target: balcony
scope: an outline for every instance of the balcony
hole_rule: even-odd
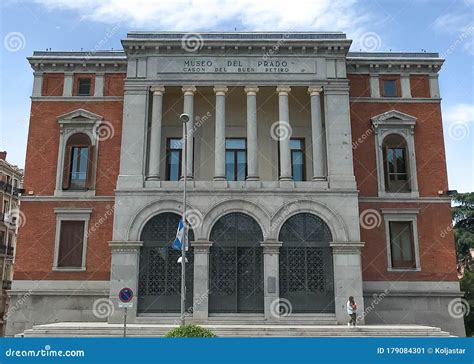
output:
[[[1,244],[0,247],[0,256],[4,255],[9,256],[13,256],[14,248],[11,246],[3,244]]]

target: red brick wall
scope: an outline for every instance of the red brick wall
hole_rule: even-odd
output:
[[[75,280],[110,280],[110,249],[107,242],[112,240],[113,217],[106,214],[107,210],[113,209],[113,202],[31,202],[27,201],[22,203],[21,208],[26,217],[24,221],[24,226],[20,227],[16,250],[16,257],[14,279],[21,280],[55,279],[60,280],[66,279]],[[53,210],[58,207],[69,208],[94,208],[89,224],[89,232],[85,272],[58,272],[52,271],[53,264],[56,227],[56,216]],[[96,225],[95,232],[90,228]],[[103,223],[98,223],[101,218]]]
[[[410,84],[412,97],[421,97],[428,98],[430,97],[429,80],[428,76],[426,75],[410,75]]]
[[[63,92],[64,82],[64,73],[46,73],[43,75],[42,92],[42,96],[62,96]]]
[[[102,116],[108,122],[112,124],[114,132],[114,137],[99,141],[99,148],[96,173],[96,195],[102,195],[113,196],[119,168],[123,101],[93,102],[52,102],[32,101],[25,170],[24,185],[26,192],[33,191],[35,195],[41,195],[50,196],[54,194],[56,177],[59,139],[60,132],[57,117],[66,113],[82,108]]]
[[[104,96],[123,96],[124,94],[124,80],[127,74],[123,73],[119,73],[121,74],[107,74],[105,75],[104,84]]]
[[[454,238],[450,228],[451,220],[451,210],[449,202],[445,204],[435,203],[431,204],[401,203],[367,203],[363,202],[359,204],[360,214],[369,209],[374,209],[380,212],[380,208],[420,208],[417,224],[421,272],[387,272],[387,246],[385,232],[385,224],[382,220],[380,225],[372,229],[365,229],[361,226],[361,240],[365,242],[362,255],[363,279],[372,281],[389,280],[412,281],[416,280],[423,281],[457,281]]]
[[[348,74],[349,84],[349,88],[350,86],[349,95],[351,97],[370,97],[370,84],[369,75],[359,74]]]
[[[358,188],[361,196],[377,196],[378,192],[375,150],[375,136],[369,118],[390,110],[395,109],[413,116],[417,117],[414,137],[415,143],[418,185],[421,196],[438,196],[437,192],[448,188],[440,105],[435,103],[375,103],[353,102],[351,106],[351,116],[354,162],[354,170]],[[361,137],[365,140],[360,141]]]

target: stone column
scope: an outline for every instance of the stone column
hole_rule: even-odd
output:
[[[73,72],[65,72],[64,75],[63,94],[63,96],[68,97],[72,96],[73,90],[73,84],[74,76]]]
[[[380,98],[380,94],[379,75],[377,74],[370,74],[370,87],[371,97],[374,98]]]
[[[150,132],[149,165],[148,180],[160,180],[161,151],[161,144],[162,122],[162,113],[163,95],[166,89],[162,86],[157,86],[150,88],[153,94],[151,126]]]
[[[117,183],[117,189],[127,189],[142,188],[144,184],[145,161],[144,160],[146,140],[146,135],[148,115],[149,93],[149,87],[139,85],[129,85],[126,83],[125,88],[123,112],[123,116],[120,165],[120,172]]]
[[[35,71],[34,74],[34,80],[33,84],[32,97],[37,97],[42,96],[43,78],[44,73],[41,71]]]
[[[118,308],[118,294],[121,289],[127,287],[132,289],[134,293],[133,303],[133,307],[127,310],[127,321],[131,323],[135,322],[137,308],[138,286],[139,264],[140,249],[143,244],[141,241],[110,241],[109,244],[112,252],[111,267],[110,292],[109,298],[114,307],[114,311],[107,321],[110,323],[123,323],[123,314],[122,310]]]
[[[429,79],[430,97],[433,98],[440,98],[440,94],[438,78],[438,74],[436,73],[434,74],[429,74]]]
[[[94,94],[92,94],[96,97],[102,97],[104,94],[104,72],[97,72],[95,76],[94,89]]]
[[[325,122],[327,142],[327,171],[329,186],[330,189],[356,189],[356,185],[353,168],[352,143],[349,102],[349,89],[347,85],[328,85],[324,87],[325,105]]]
[[[364,306],[362,282],[361,250],[364,245],[364,242],[332,242],[331,244],[333,255],[334,283],[335,295],[335,311],[338,324],[347,324],[348,320],[346,305],[349,296],[353,296],[358,306],[357,314],[362,318],[358,323],[363,324],[364,322],[362,314],[364,313]]]
[[[401,82],[401,97],[404,98],[410,98],[412,97],[411,92],[411,88],[409,74],[401,74],[400,78]]]
[[[191,243],[194,250],[194,270],[193,293],[193,322],[206,322],[208,319],[209,289],[209,252],[213,242],[198,240]]]
[[[278,312],[279,304],[278,302],[279,298],[279,250],[282,245],[282,243],[278,241],[268,239],[261,243],[261,247],[263,248],[264,260],[264,315],[266,320],[279,320],[279,310]]]
[[[243,89],[247,95],[247,165],[248,173],[247,180],[252,181],[259,181],[258,162],[258,147],[257,118],[256,95],[259,90],[257,86],[248,86]]]
[[[310,95],[311,105],[311,116],[312,138],[312,144],[313,176],[313,180],[321,180],[325,178],[325,165],[324,161],[325,151],[325,139],[322,121],[321,104],[321,96],[322,88],[319,86],[310,86],[307,91]]]
[[[277,92],[279,96],[279,136],[280,164],[280,180],[285,181],[292,181],[291,166],[290,141],[291,135],[291,129],[289,121],[289,108],[288,95],[291,90],[290,86],[277,86]]]
[[[189,121],[187,124],[187,165],[182,167],[182,176],[185,172],[188,179],[193,179],[193,155],[194,150],[193,146],[194,138],[194,94],[196,91],[196,86],[183,86],[182,91],[184,95],[184,110],[183,112],[189,114]]]
[[[215,137],[215,169],[214,180],[222,181],[226,180],[225,165],[225,130],[226,126],[225,105],[225,95],[228,90],[227,86],[217,86],[213,88],[216,95]]]

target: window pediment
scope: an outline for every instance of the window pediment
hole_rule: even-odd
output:
[[[380,128],[388,128],[409,129],[413,129],[416,124],[417,118],[408,114],[395,110],[391,110],[375,116],[370,119],[372,124],[376,131]]]
[[[103,117],[97,114],[91,112],[84,109],[80,108],[57,117],[58,122],[60,126],[71,125],[89,125],[93,126],[95,124],[99,121],[103,119]]]

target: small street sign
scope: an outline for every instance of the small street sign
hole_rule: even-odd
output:
[[[133,302],[119,302],[118,305],[119,308],[132,308],[133,306]]]
[[[119,293],[119,298],[122,303],[130,303],[133,298],[133,293],[132,289],[128,288],[122,288]]]

